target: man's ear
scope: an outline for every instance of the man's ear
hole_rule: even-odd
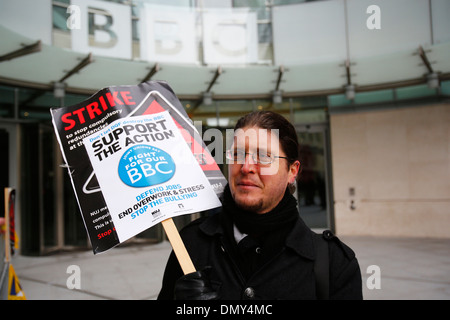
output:
[[[295,183],[295,181],[299,173],[301,164],[300,161],[296,160],[295,162],[290,165],[289,170],[289,176],[290,174],[289,180],[289,184],[291,184]]]

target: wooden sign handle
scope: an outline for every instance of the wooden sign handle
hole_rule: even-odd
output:
[[[170,218],[161,222],[174,251],[175,254],[179,262],[184,274],[195,272],[196,270],[188,253],[181,238],[172,218]]]

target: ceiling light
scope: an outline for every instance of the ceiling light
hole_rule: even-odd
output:
[[[434,89],[439,87],[439,78],[437,73],[433,72],[427,75],[427,84],[429,88]]]
[[[57,98],[64,98],[65,94],[65,84],[61,82],[58,82],[54,83],[54,97]]]
[[[210,92],[204,92],[203,95],[203,104],[208,106],[211,105],[212,105],[212,93]]]
[[[207,126],[214,127],[226,127],[229,125],[230,121],[230,119],[228,118],[207,118],[206,121]]]
[[[355,86],[351,84],[350,84],[346,86],[345,89],[346,98],[349,100],[353,100],[355,97]]]
[[[273,103],[276,104],[282,103],[282,95],[281,91],[277,90],[278,91],[274,91],[273,96]]]

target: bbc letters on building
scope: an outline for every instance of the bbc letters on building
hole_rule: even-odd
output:
[[[132,16],[130,6],[110,2],[87,0],[71,0],[70,22],[72,50],[97,55],[126,59],[132,59]],[[197,12],[191,8],[185,8],[156,6],[149,4],[139,4],[139,11],[140,59],[146,61],[200,64],[200,55],[198,51],[196,28]],[[219,14],[212,9],[202,13],[203,29],[203,58],[206,63],[256,63],[258,43],[256,13],[251,12],[247,9],[235,10]]]
[[[55,130],[79,205],[85,226],[95,253],[103,252],[168,218],[202,211],[221,206],[218,197],[223,191],[226,181],[219,168],[192,124],[180,103],[167,83],[151,81],[135,86],[121,86],[102,89],[87,100],[74,106],[51,109],[52,117]]]

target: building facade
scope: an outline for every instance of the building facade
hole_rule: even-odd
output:
[[[0,1],[0,103],[1,187],[14,187],[17,191],[17,226],[23,254],[45,254],[52,251],[89,246],[83,223],[52,127],[49,108],[77,104],[106,86],[132,85],[151,80],[166,80],[177,95],[192,120],[197,121],[204,131],[211,128],[226,132],[239,117],[254,110],[271,110],[281,113],[295,125],[302,148],[303,173],[297,186],[300,214],[309,226],[318,229],[330,228],[338,234],[353,235],[447,237],[450,223],[450,110],[450,2],[443,0],[336,0],[324,1],[176,0],[172,1],[28,0]],[[160,227],[153,227],[129,242],[160,241],[164,236]],[[193,217],[179,217],[176,221],[180,227]],[[206,145],[215,142],[204,136]]]

